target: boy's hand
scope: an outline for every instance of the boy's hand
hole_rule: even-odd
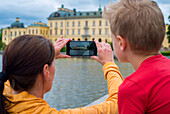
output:
[[[65,55],[60,53],[60,51],[67,43],[68,42],[72,40],[70,38],[66,39],[63,38],[63,36],[57,40],[53,45],[55,50],[55,59],[62,58],[69,58],[72,56]]]
[[[111,48],[110,44],[106,43],[99,43],[96,39],[95,41],[97,48],[98,56],[91,56],[91,58],[97,60],[100,64],[101,62],[102,66],[108,62],[114,62],[113,52]]]

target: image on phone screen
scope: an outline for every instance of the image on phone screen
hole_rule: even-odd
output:
[[[66,48],[66,54],[72,56],[90,56],[97,55],[97,50],[96,45],[94,41],[71,41],[67,43]]]

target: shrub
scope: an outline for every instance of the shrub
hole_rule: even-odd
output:
[[[161,52],[162,55],[166,56],[170,56],[170,51],[164,51],[166,52]]]
[[[66,52],[66,47],[64,47],[59,51],[62,52]]]
[[[111,42],[107,42],[111,45],[112,49],[113,51],[113,43]]]

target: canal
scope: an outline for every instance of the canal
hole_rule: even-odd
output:
[[[81,107],[85,106],[94,101],[107,94],[107,84],[103,74],[102,68],[101,64],[94,60],[89,58],[70,58],[68,59],[58,59],[55,61],[55,65],[56,71],[54,79],[53,86],[50,92],[46,93],[44,99],[48,102],[50,106],[57,109],[57,110],[69,108]],[[120,63],[116,60],[115,59],[116,64],[120,67],[120,70],[124,78],[129,75],[133,72],[133,69],[131,65],[126,63]],[[0,55],[0,67],[2,70],[2,55]]]

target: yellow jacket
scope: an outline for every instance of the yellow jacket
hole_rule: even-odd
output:
[[[12,102],[6,102],[6,108],[9,113],[29,113],[38,114],[42,113],[49,114],[89,114],[113,114],[118,113],[117,100],[118,87],[122,82],[123,79],[116,64],[110,62],[106,64],[105,64],[103,68],[105,79],[107,79],[108,86],[108,90],[109,96],[106,101],[100,104],[85,108],[86,107],[81,108],[69,109],[63,109],[59,111],[55,109],[50,107],[48,103],[44,100],[40,98],[38,98],[32,95],[25,91],[22,92],[18,94],[12,95],[12,91],[9,85],[9,81],[6,83],[5,84],[4,94],[6,98],[10,100]]]

